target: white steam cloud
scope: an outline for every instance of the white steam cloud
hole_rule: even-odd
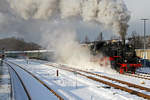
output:
[[[76,41],[76,32],[71,27],[70,29],[63,27],[64,28],[59,28],[56,30],[51,31],[46,33],[42,38],[44,43],[43,44],[47,45],[47,43],[49,43],[47,47],[47,49],[51,50],[52,49],[54,50],[57,56],[56,57],[57,62],[60,63],[66,64],[72,67],[89,70],[90,69],[97,71],[112,73],[115,73],[115,71],[110,68],[110,65],[100,66],[99,62],[93,62],[90,61],[92,56],[90,53],[89,48],[83,46]],[[105,61],[104,61],[100,63],[105,63]],[[101,56],[102,58],[102,55],[98,55]],[[99,61],[99,59],[97,60]]]
[[[33,19],[44,19],[55,18],[56,16],[56,20],[57,22],[57,18],[65,19],[64,22],[69,18],[72,17],[77,16],[81,17],[83,21],[91,22],[95,22],[104,26],[110,28],[116,33],[123,37],[125,37],[128,26],[128,22],[130,18],[130,13],[126,7],[126,6],[123,1],[124,0],[7,0],[12,8],[13,8],[18,15],[27,20],[30,19],[29,21]],[[76,40],[76,31],[72,29],[74,28],[69,29],[71,25],[59,25],[59,21],[56,26],[58,27],[53,26],[55,30],[54,31],[51,27],[52,30],[48,31],[47,29],[51,28],[48,25],[46,30],[42,31],[43,40],[48,49],[55,49],[56,53],[58,54],[58,58],[59,62],[64,62],[68,64],[74,65],[78,65],[86,67],[87,69],[87,64],[89,69],[89,66],[95,66],[94,63],[90,63],[90,54],[88,49],[81,46],[80,45]],[[52,21],[50,20],[46,20],[50,22]],[[41,28],[40,26],[40,30],[42,30]]]
[[[90,54],[88,48],[85,48],[80,45],[76,40],[76,32],[72,29],[63,28],[63,29],[54,30],[51,34],[46,34],[46,36],[43,36],[43,39],[53,41],[51,42],[50,43],[50,44],[48,48],[50,49],[51,48],[55,49],[58,58],[59,62],[64,62],[70,64],[77,65],[86,64],[86,62],[89,62],[90,56]],[[49,39],[44,39],[47,38]]]
[[[0,24],[3,24],[5,21],[5,17],[1,12],[0,14]]]
[[[123,0],[8,0],[12,8],[18,13],[25,19],[33,18],[40,19],[45,19],[50,17],[57,13],[58,14],[62,17],[60,18],[66,18],[74,16],[81,16],[84,21],[94,21],[98,23],[102,24],[106,27],[111,27],[114,32],[124,37],[126,33],[128,26],[128,24],[127,24],[130,18],[130,13],[127,9],[125,4],[124,4]]]
[[[44,18],[44,19],[48,17],[49,16],[51,16],[53,12],[56,8],[57,7],[56,3],[57,5],[57,0],[20,0],[22,1],[18,0],[8,0],[12,9],[13,7],[16,11],[18,13],[25,19],[29,19],[30,17],[38,19],[39,18]]]

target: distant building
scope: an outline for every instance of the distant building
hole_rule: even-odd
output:
[[[144,49],[136,49],[136,53],[138,57],[143,58],[144,58]],[[150,60],[150,49],[145,49],[145,58]]]

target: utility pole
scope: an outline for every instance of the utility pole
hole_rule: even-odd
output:
[[[146,51],[145,53],[146,45],[146,40],[145,36],[146,32],[146,21],[150,19],[141,19],[144,23],[144,59],[147,59],[146,58]],[[145,66],[145,60],[144,61],[144,68]]]

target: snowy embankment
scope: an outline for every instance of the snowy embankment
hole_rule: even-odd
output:
[[[0,66],[0,100],[11,100],[11,88],[10,81],[10,77],[7,66],[4,64],[2,65],[4,66]]]
[[[62,70],[49,66],[43,65],[49,62],[41,62],[43,63],[36,61],[37,62],[29,61],[28,65],[26,60],[9,60],[22,66],[34,74],[42,80],[47,84],[66,100],[142,100],[143,98],[133,95],[130,94],[126,92],[120,91],[122,90],[115,89],[104,84],[99,83],[88,79],[75,73],[73,73]],[[119,79],[128,80],[132,82],[134,80],[132,79],[136,80],[133,82],[136,82],[140,84],[140,80],[139,80],[136,78],[132,78],[132,77],[116,74],[109,74],[102,72],[98,72],[112,77],[116,77]],[[58,70],[59,72],[59,76],[56,76],[56,71]],[[97,71],[94,69],[89,70],[95,72]],[[146,83],[147,85],[149,84],[147,83]]]

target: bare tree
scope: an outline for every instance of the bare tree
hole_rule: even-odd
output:
[[[148,37],[147,48],[150,48],[150,36]]]
[[[129,40],[130,44],[135,45],[133,46],[137,49],[139,49],[143,48],[143,42],[142,37],[138,35],[136,31],[133,31],[132,34],[131,38],[129,38]]]

